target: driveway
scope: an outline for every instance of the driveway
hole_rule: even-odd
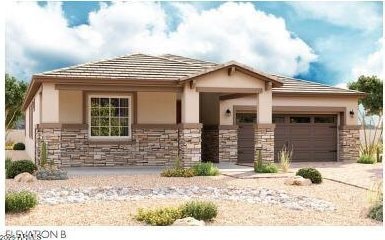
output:
[[[240,178],[279,178],[293,176],[299,168],[312,167],[318,169],[321,173],[323,177],[327,179],[345,183],[368,189],[371,189],[383,179],[383,167],[382,163],[372,164],[361,164],[354,162],[307,162],[303,163],[292,163],[288,173],[272,174],[256,174],[251,166],[240,166],[232,164],[217,164],[222,174],[229,176]]]

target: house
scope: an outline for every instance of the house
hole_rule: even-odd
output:
[[[62,166],[116,166],[139,165],[171,165],[178,155],[186,166],[202,161],[242,163],[253,163],[257,149],[265,161],[277,161],[278,152],[285,146],[292,147],[294,152],[293,161],[333,161],[356,160],[359,153],[358,99],[365,95],[360,92],[341,89],[312,82],[264,73],[234,61],[223,64],[219,64],[173,55],[152,56],[143,54],[133,54],[125,56],[78,65],[33,75],[23,106],[26,118],[26,149],[31,158],[39,160],[40,146],[43,141],[47,143],[49,159]]]

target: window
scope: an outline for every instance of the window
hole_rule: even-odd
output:
[[[29,132],[29,136],[32,140],[33,138],[34,133],[33,118],[34,114],[33,113],[35,110],[35,100],[34,100],[31,102],[31,106],[30,104],[28,114],[29,116],[29,120],[28,118],[29,122],[28,124],[29,126],[28,125]]]
[[[310,117],[290,117],[290,123],[310,123],[311,120]]]
[[[131,137],[131,97],[127,96],[124,97],[120,96],[115,96],[111,97],[107,96],[90,96],[89,99],[89,133],[92,138],[107,138],[109,137],[118,138]]]
[[[336,122],[336,118],[333,116],[317,116],[315,117],[314,118],[314,123],[334,123]]]
[[[272,121],[274,123],[285,123],[285,117],[283,116],[273,116]]]
[[[256,113],[236,113],[236,122],[237,124],[242,123],[256,123]]]

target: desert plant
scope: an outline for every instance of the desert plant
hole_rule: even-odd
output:
[[[383,145],[382,143],[378,143],[377,145],[376,152],[376,161],[378,162],[382,162]]]
[[[45,142],[43,140],[41,144],[40,155],[40,166],[44,167],[45,166],[47,165],[47,160],[48,162],[47,157],[47,146]]]
[[[37,204],[37,198],[36,194],[26,191],[22,191],[20,192],[16,192],[6,193],[5,200],[5,211],[6,213],[11,212],[24,212],[36,206]]]
[[[12,163],[12,159],[10,157],[6,157],[5,164],[5,169],[8,169],[9,167]]]
[[[20,142],[17,143],[13,145],[13,150],[25,150],[25,144]]]
[[[376,158],[371,155],[362,154],[359,158],[357,162],[357,163],[366,164],[372,164],[376,163]]]
[[[191,168],[169,168],[171,169],[166,169],[161,172],[161,176],[164,177],[194,177],[195,175],[195,171]]]
[[[139,209],[135,217],[136,221],[141,221],[154,226],[165,226],[170,225],[176,221],[174,220],[180,219],[182,216],[181,210],[179,208],[171,207],[163,207],[165,208],[155,209],[149,210]]]
[[[28,160],[17,160],[19,161],[14,161],[10,164],[6,170],[6,177],[9,178],[13,178],[17,175],[24,172],[27,172],[31,174],[38,168],[36,166],[32,161]]]
[[[5,150],[13,150],[14,142],[10,140],[7,140],[5,144]]]
[[[193,170],[194,170],[196,176],[215,176],[219,174],[219,170],[218,169],[214,164],[210,162],[205,162],[207,163],[200,163],[193,166]]]
[[[374,206],[369,210],[368,217],[373,219],[379,221],[383,222],[383,203],[379,203],[381,204],[378,204]]]
[[[369,202],[372,206],[369,210],[367,217],[368,215],[368,217],[378,221],[383,221],[383,183],[384,182],[381,181],[374,183],[368,192],[368,196]]]
[[[192,202],[188,202],[180,207],[182,215],[182,217],[192,217],[198,220],[202,220],[207,221],[211,220],[217,216],[218,210],[217,206],[214,203],[205,201],[190,201]]]
[[[317,169],[313,168],[302,168],[297,171],[296,175],[301,176],[304,178],[310,179],[312,183],[318,184],[322,183],[322,176],[320,172]]]
[[[278,171],[278,167],[273,163],[264,163],[261,165],[256,164],[254,167],[254,171],[257,173],[277,173]]]
[[[285,145],[281,150],[278,155],[280,163],[280,168],[281,168],[283,172],[287,172],[290,167],[292,156],[293,152],[292,149],[288,149]]]

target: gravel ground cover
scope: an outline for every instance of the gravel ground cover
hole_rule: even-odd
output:
[[[59,190],[73,189],[81,191],[85,189],[104,188],[132,188],[145,189],[174,188],[216,188],[220,189],[233,188],[242,191],[249,189],[267,189],[272,192],[283,191],[290,197],[303,196],[331,203],[335,210],[325,211],[320,211],[310,208],[305,208],[301,210],[296,210],[280,204],[273,204],[255,201],[255,202],[227,200],[223,198],[212,198],[205,196],[201,196],[217,203],[219,207],[219,216],[208,225],[382,225],[382,223],[366,218],[365,214],[370,204],[368,200],[368,191],[339,183],[326,180],[321,185],[301,186],[288,186],[283,184],[284,178],[238,179],[223,176],[209,177],[177,178],[163,178],[155,175],[127,176],[74,177],[64,181],[38,181],[34,183],[17,183],[12,180],[6,180],[6,191],[26,189],[40,193]],[[81,203],[41,204],[26,214],[6,214],[6,225],[117,225],[142,225],[133,218],[138,208],[149,207],[154,207],[154,199],[148,198],[114,201],[86,201]],[[170,206],[187,201],[180,197],[173,198],[163,197],[165,198],[156,198],[156,206]]]

